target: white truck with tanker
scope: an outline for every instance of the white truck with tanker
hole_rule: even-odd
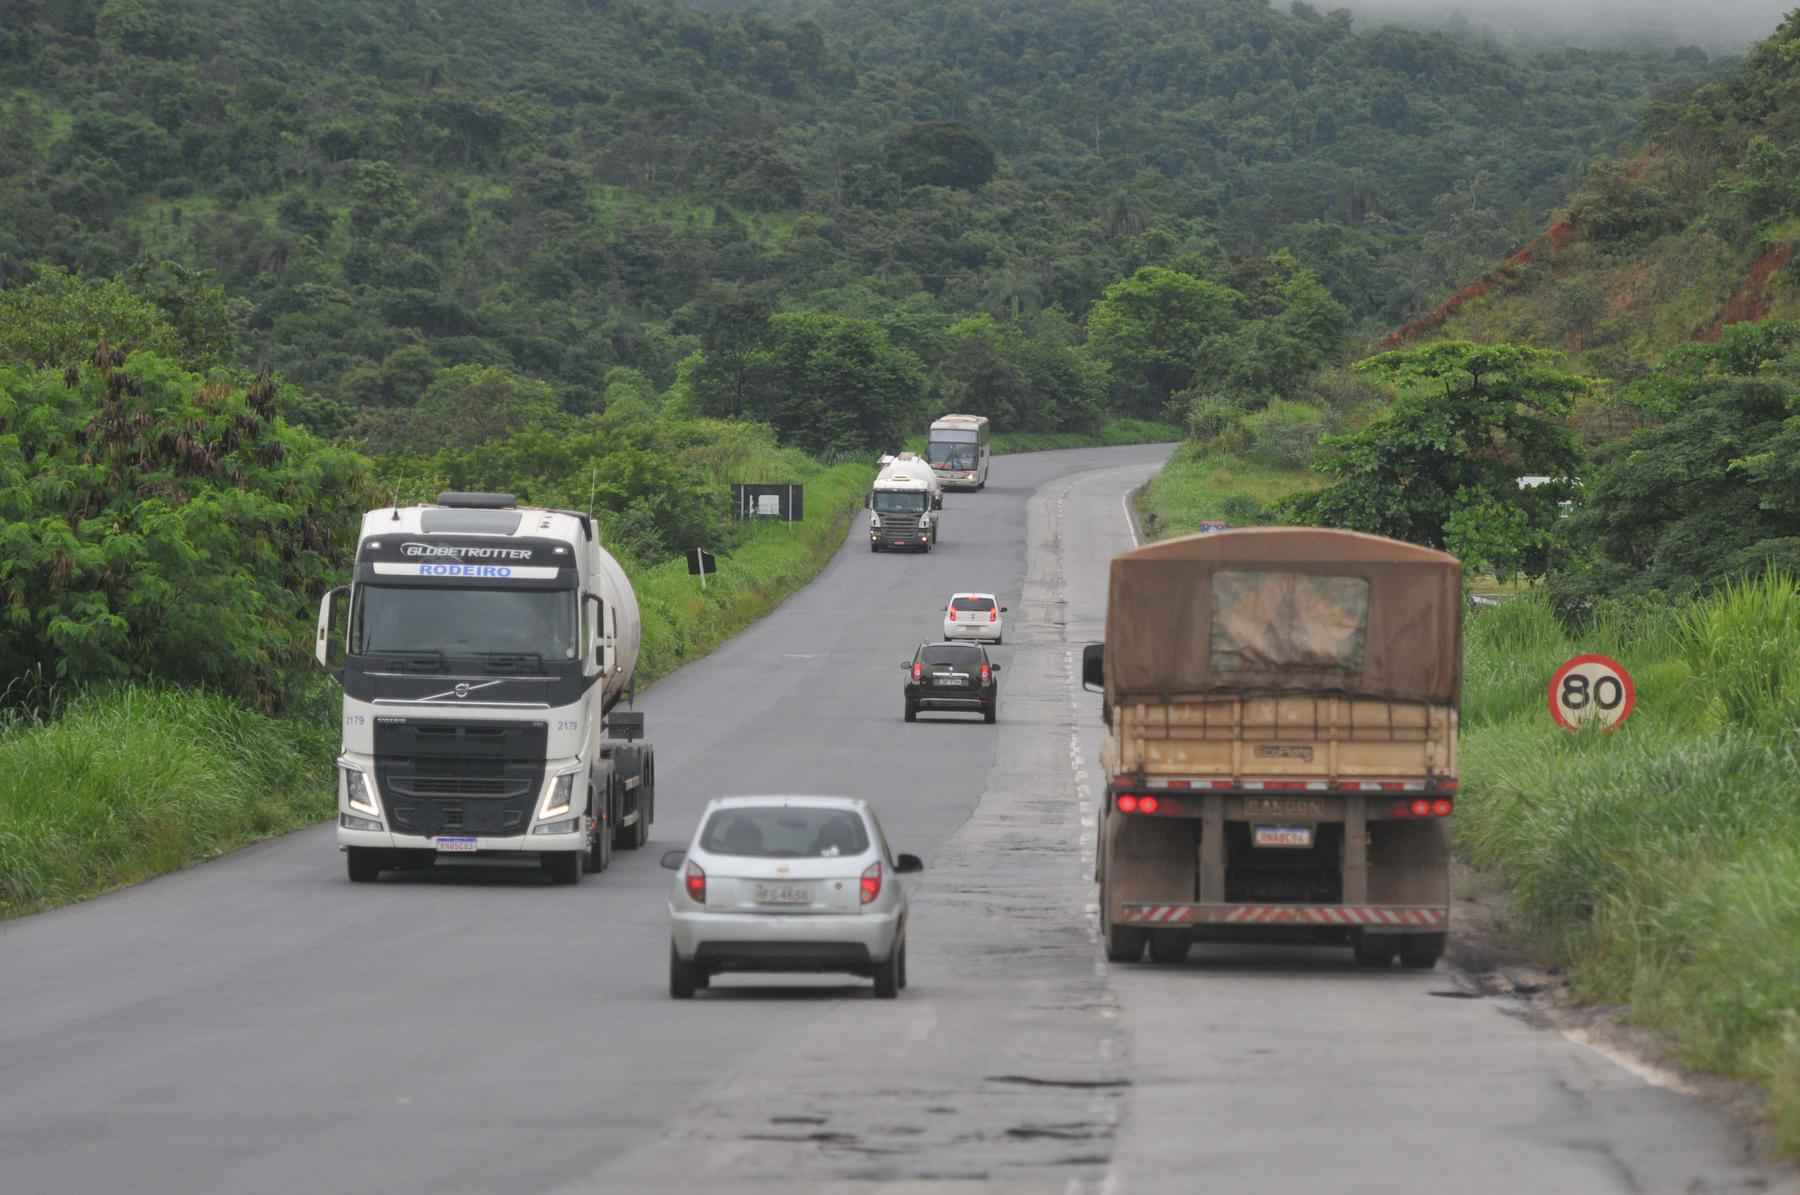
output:
[[[905,452],[882,458],[880,470],[866,501],[870,514],[869,531],[871,553],[900,548],[929,552],[939,539],[942,523],[943,495],[941,483],[930,465],[914,453]]]
[[[519,505],[510,494],[445,492],[432,504],[385,508],[364,515],[351,582],[324,595],[319,612],[315,657],[343,683],[342,748],[338,760],[338,839],[351,882],[373,882],[384,869],[427,867],[445,857],[535,858],[555,884],[577,884],[585,871],[605,871],[615,848],[636,849],[647,841],[655,807],[655,758],[643,735],[643,714],[627,710],[641,639],[640,609],[627,576],[600,543],[590,514]],[[341,662],[334,667],[333,614],[348,599]]]

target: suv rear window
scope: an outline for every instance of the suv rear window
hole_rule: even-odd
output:
[[[962,596],[952,599],[951,608],[958,611],[965,611],[986,612],[995,608],[995,602],[991,598],[979,597]]]
[[[772,858],[800,858],[854,856],[866,852],[871,842],[860,814],[840,809],[780,806],[746,806],[718,810],[711,816],[700,839],[700,846],[709,853],[745,857]]]
[[[921,662],[926,665],[945,664],[973,669],[979,667],[982,657],[979,648],[961,645],[928,645],[921,650],[920,657]]]

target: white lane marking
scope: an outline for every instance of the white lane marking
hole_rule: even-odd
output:
[[[1567,1040],[1592,1050],[1623,1069],[1653,1086],[1688,1096],[1698,1096],[1700,1092],[1675,1074],[1608,1045],[1596,1039],[1585,1029],[1573,1028],[1562,1031]]]
[[[1135,523],[1130,508],[1131,490],[1127,489],[1121,501],[1121,508],[1125,516],[1127,529],[1134,548],[1140,545]]]

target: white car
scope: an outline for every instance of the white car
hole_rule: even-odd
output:
[[[907,895],[896,877],[924,868],[917,856],[892,854],[873,810],[862,799],[816,796],[749,796],[715,799],[708,804],[688,849],[664,854],[661,865],[679,872],[671,896],[670,996],[689,999],[720,972],[842,972],[872,977],[877,998],[894,998],[906,984]]]
[[[1002,643],[1004,622],[1002,616],[1008,608],[1000,604],[993,593],[956,593],[950,598],[944,617],[944,638],[948,640],[961,639],[974,639],[997,644]]]

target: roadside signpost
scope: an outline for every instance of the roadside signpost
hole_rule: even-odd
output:
[[[1615,660],[1600,654],[1582,654],[1567,660],[1555,672],[1548,686],[1548,704],[1551,715],[1557,724],[1569,730],[1576,730],[1591,722],[1598,722],[1607,732],[1615,729],[1629,717],[1635,705],[1635,687],[1628,671]]]

